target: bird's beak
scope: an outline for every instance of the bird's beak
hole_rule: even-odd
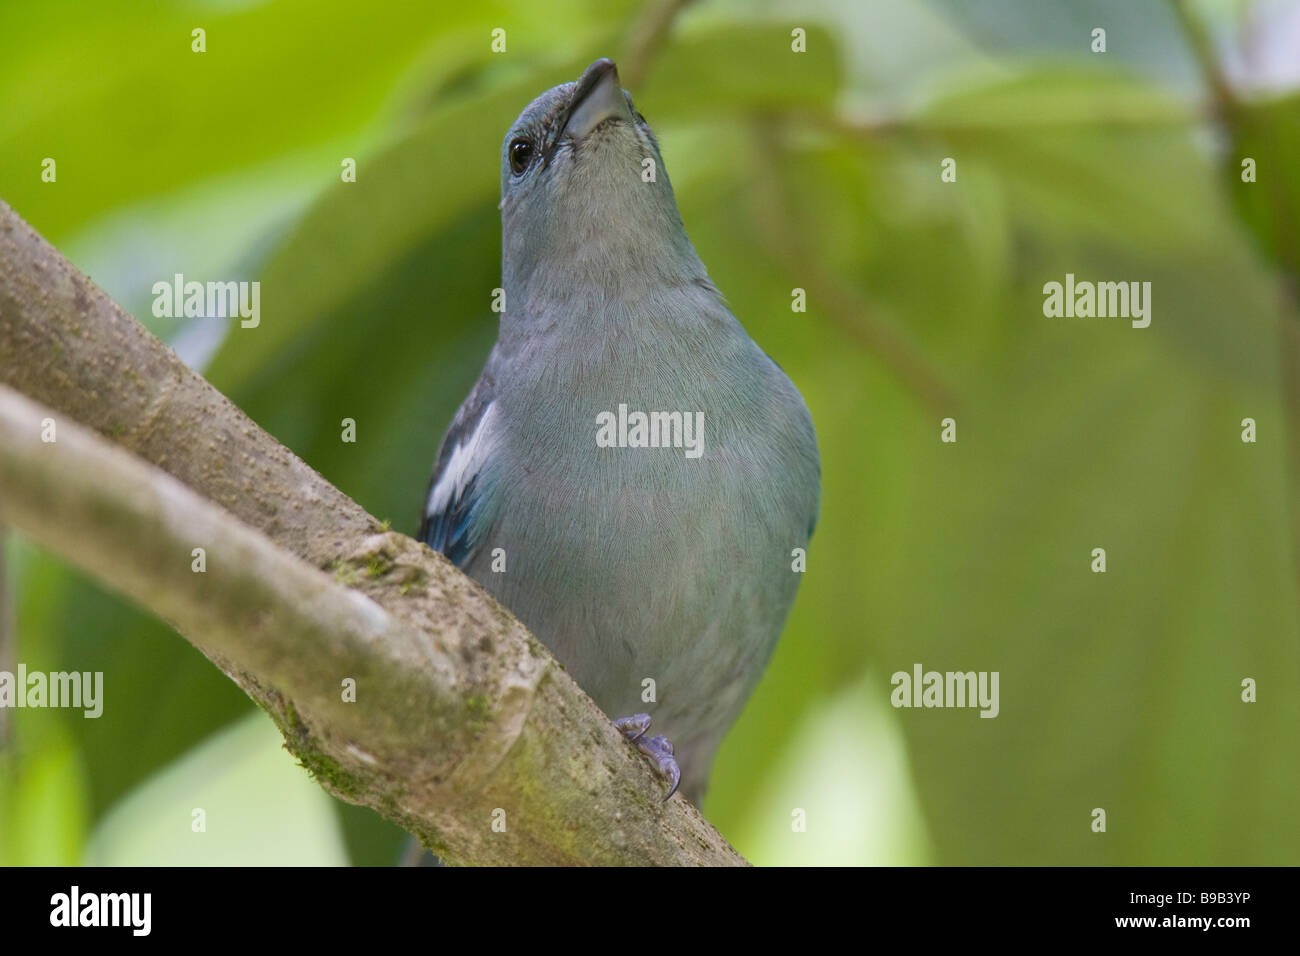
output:
[[[580,78],[564,130],[566,135],[581,141],[598,125],[608,119],[617,118],[632,122],[631,110],[619,83],[617,69],[613,61],[603,57],[591,64]]]

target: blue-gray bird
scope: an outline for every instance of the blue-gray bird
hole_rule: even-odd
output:
[[[614,62],[601,58],[574,81],[546,91],[522,112],[504,140],[501,162],[504,312],[485,368],[443,438],[427,497],[420,537],[485,587],[543,642],[607,714],[649,757],[695,803],[702,797],[716,749],[759,679],[780,634],[800,581],[794,549],[806,549],[818,516],[820,467],[814,426],[799,391],[733,317],[686,235],[655,136],[620,84]],[[651,718],[660,735],[645,735]]]

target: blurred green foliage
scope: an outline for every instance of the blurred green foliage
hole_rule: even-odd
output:
[[[690,236],[736,314],[803,390],[818,428],[824,466],[824,507],[798,603],[766,678],[718,757],[707,814],[754,862],[1192,864],[1295,863],[1300,855],[1300,649],[1286,464],[1288,421],[1278,351],[1282,272],[1293,272],[1300,103],[1293,95],[1250,100],[1224,154],[1207,147],[1206,97],[1165,3],[903,2],[888,5],[703,3],[688,9],[632,95],[657,131]],[[527,101],[598,56],[625,51],[638,4],[567,0],[550,4],[108,3],[93,7],[67,1],[0,9],[0,195],[158,333],[172,338],[248,414],[373,513],[412,533],[437,442],[493,341],[490,294],[499,281],[498,154],[502,134]],[[259,861],[317,862],[392,862],[402,835],[371,813],[339,804],[334,826],[252,730],[232,726],[253,708],[236,687],[168,628],[15,539],[20,659],[31,669],[104,670],[108,701],[99,721],[54,711],[20,711],[0,763],[0,863],[236,859],[191,834],[191,807],[209,805]],[[149,314],[149,286],[175,274],[262,280],[262,326],[231,330],[209,362],[184,325]],[[889,674],[925,668],[1001,672],[1001,716],[983,721],[972,710],[892,710]],[[1043,318],[1042,286],[1069,273],[1083,279],[1152,281],[1153,324]],[[866,343],[873,328],[890,329],[953,398],[924,396]],[[1088,53],[1088,30],[1109,23],[1114,56]],[[1240,182],[1240,155],[1259,158],[1259,184]],[[939,420],[957,418],[958,443],[939,443]],[[809,312],[791,313],[790,289],[807,286]],[[808,30],[808,53],[789,52],[794,25]],[[58,159],[58,184],[39,181],[44,156]],[[492,28],[508,30],[508,54],[490,53]],[[1241,678],[1259,681],[1259,702],[1240,702]],[[1092,548],[1107,548],[1107,574],[1089,572]],[[207,29],[208,53],[190,53],[192,27]],[[357,158],[357,183],[340,182],[341,158]],[[342,418],[357,420],[357,444],[338,441]],[[1259,443],[1240,442],[1242,418],[1258,421]],[[1108,833],[1090,832],[1092,808],[1107,809]],[[791,833],[792,809],[807,810],[808,833]],[[957,182],[940,181],[942,158],[956,158]]]

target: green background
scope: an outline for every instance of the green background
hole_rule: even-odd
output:
[[[1300,860],[1300,664],[1290,395],[1300,391],[1281,354],[1300,284],[1300,101],[1290,80],[1243,53],[1252,30],[1300,44],[1294,4],[1199,1],[1185,21],[1159,0],[691,4],[630,91],[657,132],[690,237],[738,317],[802,390],[817,426],[824,468],[822,513],[797,605],[763,683],[721,750],[704,811],[754,863],[1294,864]],[[496,334],[489,298],[499,279],[498,159],[501,137],[524,104],[603,54],[623,58],[645,12],[632,0],[560,0],[544,3],[47,2],[0,5],[0,196],[263,426],[370,511],[413,533],[437,442]],[[404,835],[372,813],[330,799],[295,765],[269,723],[229,680],[168,628],[11,533],[6,544],[20,660],[31,670],[104,671],[104,717],[44,709],[10,712],[0,748],[0,864],[157,862],[391,863]],[[151,285],[180,272],[193,279],[261,280],[261,327],[151,316]],[[1043,317],[1043,284],[1069,274],[1088,280],[1152,282],[1152,323]],[[889,675],[924,668],[1000,672],[1000,711],[891,709]],[[1226,63],[1236,98],[1217,104],[1205,79],[1207,62]],[[340,442],[340,419],[356,419],[358,442]],[[357,183],[340,181],[342,158],[357,159]],[[957,443],[939,442],[944,417],[957,420]],[[1092,28],[1107,29],[1107,52],[1090,51]],[[807,53],[791,52],[792,28],[807,30]],[[1244,156],[1257,160],[1258,182],[1241,182]],[[192,28],[206,29],[206,53],[191,52]],[[791,311],[793,288],[807,290],[807,313]],[[43,158],[57,160],[57,182],[41,182]],[[507,52],[491,53],[492,29],[506,30]],[[943,158],[956,159],[957,181],[940,181]],[[1240,440],[1245,417],[1257,421],[1258,442]],[[1240,699],[1246,677],[1258,681],[1257,703]],[[207,832],[191,831],[192,809],[206,811]],[[1108,554],[1105,574],[1090,571],[1096,547]],[[1108,814],[1105,834],[1091,830],[1096,807]],[[1198,24],[1212,54],[1195,55]]]

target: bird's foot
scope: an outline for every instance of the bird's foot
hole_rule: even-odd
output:
[[[680,769],[674,755],[673,745],[665,736],[659,735],[647,738],[645,734],[651,724],[651,716],[643,713],[617,719],[613,721],[615,728],[621,731],[627,739],[653,760],[659,771],[671,780],[671,788],[665,798],[665,802],[675,793],[680,782]]]

